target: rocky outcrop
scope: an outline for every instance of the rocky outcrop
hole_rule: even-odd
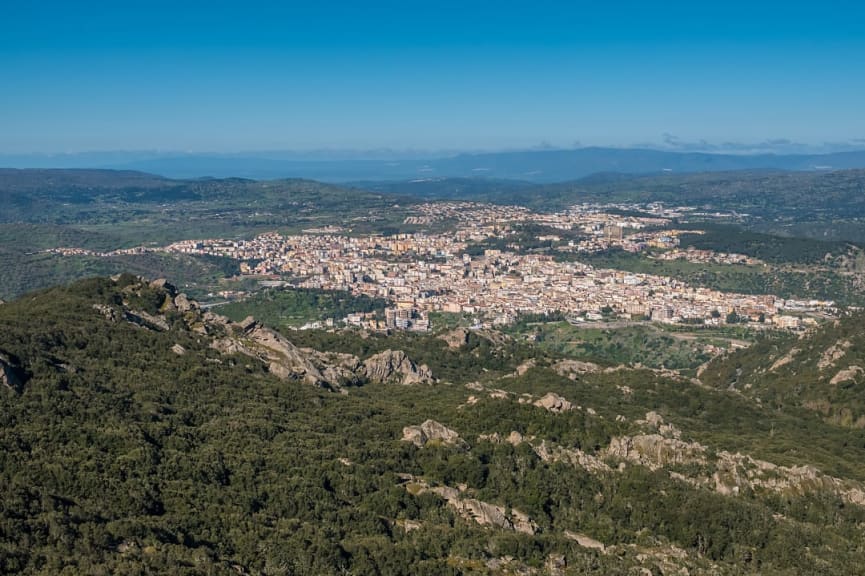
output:
[[[473,520],[477,523],[483,526],[492,526],[513,530],[513,525],[506,515],[504,507],[491,504],[475,499],[468,498],[466,499],[458,499],[448,500],[449,505],[452,501],[453,505],[462,516]]]
[[[564,398],[554,393],[550,392],[541,398],[533,403],[534,406],[542,408],[553,413],[559,413],[572,410],[574,409],[574,405]]]
[[[800,351],[800,349],[794,347],[789,350],[787,354],[775,361],[769,369],[770,372],[774,372],[780,368],[792,362],[795,357]]]
[[[196,302],[189,300],[186,294],[181,293],[176,296],[173,301],[174,305],[178,312],[184,313],[198,308],[198,304]]]
[[[124,319],[131,323],[150,330],[159,331],[168,331],[170,327],[167,320],[161,316],[152,315],[144,311],[125,310],[123,314],[124,315]]]
[[[593,472],[610,472],[611,468],[598,457],[586,453],[581,450],[562,447],[542,440],[538,443],[535,437],[525,437],[517,431],[511,431],[507,438],[497,433],[483,434],[478,437],[478,441],[485,441],[497,444],[507,443],[516,447],[526,442],[541,460],[546,463],[563,462]]]
[[[353,386],[363,384],[365,377],[362,364],[356,355],[331,352],[323,353],[310,348],[299,348],[300,352],[307,357],[320,372],[324,380],[332,386]]]
[[[165,332],[173,329],[189,332],[208,341],[210,347],[225,355],[241,354],[262,362],[272,374],[282,379],[298,381],[344,392],[343,386],[361,384],[369,380],[379,379],[409,384],[434,381],[427,366],[417,366],[400,351],[387,351],[361,363],[357,357],[349,354],[323,353],[310,349],[300,349],[279,333],[263,325],[250,316],[238,322],[204,309],[164,279],[149,282],[141,278],[131,282],[128,277],[118,276],[111,279],[124,284],[119,289],[122,305],[92,304],[93,309],[111,322],[125,321],[148,330]],[[146,310],[138,310],[141,306],[136,304],[143,296],[147,302],[162,301],[157,311],[145,306]],[[171,349],[176,355],[184,355],[188,350],[176,343]],[[212,362],[219,360],[209,357]]]
[[[642,426],[652,432],[657,432],[662,436],[666,438],[681,439],[681,430],[672,423],[665,423],[663,417],[655,411],[646,412],[645,418],[640,420],[636,420],[635,423]]]
[[[514,530],[522,533],[532,535],[538,532],[539,529],[536,523],[526,514],[514,508],[510,508],[510,518]]]
[[[370,381],[377,382],[395,382],[403,385],[422,384],[429,384],[434,382],[433,375],[426,365],[417,366],[403,351],[390,349],[373,356],[363,362],[363,372]]]
[[[270,372],[282,379],[299,380],[309,384],[327,386],[332,385],[313,363],[293,344],[277,332],[263,326],[249,317],[237,324],[225,324],[231,334],[214,342],[212,347],[226,354],[241,353],[261,360],[266,363]]]
[[[565,529],[564,533],[565,537],[573,541],[574,541],[582,547],[591,549],[595,549],[603,552],[607,549],[603,543],[584,534],[573,532]]]
[[[830,385],[836,385],[843,382],[855,380],[858,375],[865,373],[865,371],[859,366],[855,366],[855,365],[839,371],[830,381]]]
[[[110,306],[102,304],[93,304],[92,307],[106,318],[110,322],[116,322],[118,318],[117,312]]]
[[[604,457],[610,457],[642,465],[655,470],[671,465],[690,464],[694,463],[703,465],[707,464],[706,447],[696,442],[687,442],[674,438],[668,438],[658,434],[646,434],[644,435],[626,436],[613,438],[604,453]]]
[[[541,441],[538,445],[532,444],[532,448],[541,460],[545,462],[562,462],[567,463],[573,466],[582,468],[590,472],[610,472],[611,469],[601,458],[588,454],[581,450],[577,449],[566,448],[549,444],[545,441]]]
[[[152,280],[149,284],[149,288],[157,290],[162,290],[173,296],[177,294],[177,290],[175,286],[169,282],[166,278],[159,278]]]
[[[438,336],[442,340],[452,349],[456,349],[460,348],[468,343],[469,335],[470,333],[468,329],[464,328],[458,328],[456,329]]]
[[[467,444],[462,440],[457,432],[434,420],[428,419],[420,425],[410,426],[404,427],[402,441],[406,441],[411,442],[417,446],[422,447],[431,442],[465,447]]]
[[[516,367],[515,372],[515,376],[522,376],[526,374],[530,370],[536,366],[536,363],[534,359],[530,359],[525,361]]]
[[[573,360],[562,360],[554,364],[552,368],[560,375],[572,379],[576,379],[579,375],[587,373],[592,373],[600,371],[600,367],[596,364],[589,362],[585,362]]]
[[[849,340],[841,339],[824,351],[818,361],[817,366],[821,371],[831,367],[846,354],[847,350],[853,345]]]
[[[407,490],[416,495],[426,492],[435,494],[443,499],[462,517],[480,525],[533,535],[539,531],[538,525],[526,514],[516,509],[508,509],[503,506],[482,501],[468,496],[468,488],[464,485],[460,485],[459,489],[446,486],[439,486],[431,487],[424,481],[410,476],[411,482],[405,484]]]
[[[716,471],[708,481],[703,482],[720,493],[737,495],[745,491],[761,490],[801,496],[814,493],[825,493],[834,494],[851,504],[865,506],[865,491],[859,483],[826,475],[813,466],[780,466],[745,455],[723,451],[718,453],[715,465]]]

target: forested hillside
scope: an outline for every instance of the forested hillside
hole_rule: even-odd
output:
[[[237,323],[202,310],[168,284],[127,277],[94,279],[37,293],[0,306],[0,420],[0,572],[12,574],[102,573],[231,574],[576,574],[683,573],[743,574],[857,574],[865,558],[860,528],[865,520],[865,440],[861,429],[840,427],[808,411],[782,410],[724,386],[714,389],[670,371],[599,366],[491,332],[457,330],[446,334],[389,336],[351,332],[276,332],[249,318]]]

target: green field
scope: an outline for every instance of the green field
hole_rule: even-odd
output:
[[[284,289],[267,289],[259,292],[247,299],[218,307],[218,312],[236,321],[251,316],[272,326],[280,328],[295,328],[310,322],[332,319],[339,321],[352,312],[376,312],[381,318],[387,304],[385,300],[353,295],[347,292],[286,288]]]

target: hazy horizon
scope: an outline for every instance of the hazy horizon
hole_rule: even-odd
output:
[[[660,147],[674,150],[729,151],[769,145],[780,151],[808,151],[865,146],[865,117],[859,112],[865,95],[865,77],[858,70],[865,57],[865,38],[859,28],[865,8],[853,2],[803,3],[621,3],[608,7],[586,3],[539,2],[523,4],[441,2],[431,6],[389,2],[308,4],[295,3],[152,2],[145,5],[48,2],[7,5],[0,29],[0,52],[6,77],[0,109],[0,155],[160,150],[234,154],[239,151],[306,150],[486,151],[584,147]]]

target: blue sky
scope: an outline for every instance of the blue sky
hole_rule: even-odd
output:
[[[56,153],[104,150],[240,151],[286,149],[393,149],[456,150],[651,144],[682,148],[748,148],[773,139],[782,148],[787,140],[816,148],[855,144],[865,137],[865,10],[859,2],[549,2],[545,1],[255,2],[129,0],[122,2],[3,2],[0,8],[0,153]]]

